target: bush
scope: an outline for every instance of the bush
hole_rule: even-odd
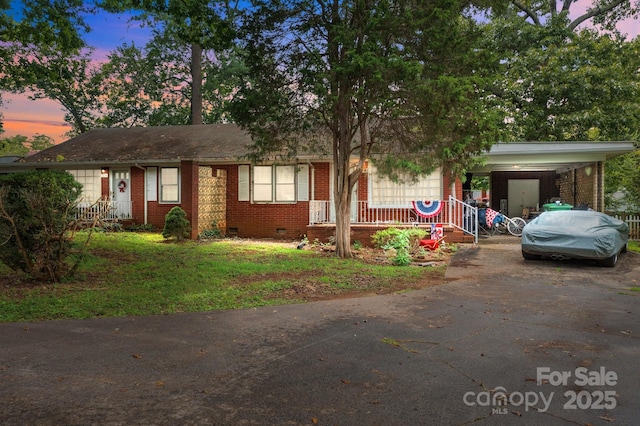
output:
[[[198,238],[204,240],[209,239],[218,239],[223,237],[223,233],[221,229],[218,227],[217,222],[214,221],[211,225],[211,229],[206,229],[201,232]]]
[[[56,282],[73,270],[79,261],[73,266],[66,262],[72,248],[72,235],[69,231],[76,226],[75,213],[82,186],[68,173],[61,171],[31,171],[0,176],[0,260],[15,271],[23,271],[36,279]]]
[[[372,241],[376,247],[386,250],[393,249],[396,253],[395,257],[392,262],[396,265],[403,266],[410,264],[413,256],[420,248],[420,240],[424,238],[427,234],[426,230],[419,228],[414,228],[400,229],[391,227],[384,230],[378,231],[372,236]]]
[[[189,221],[186,217],[186,213],[180,206],[175,206],[169,211],[165,217],[165,223],[162,235],[165,239],[174,238],[179,241],[189,238],[191,233],[191,226]]]

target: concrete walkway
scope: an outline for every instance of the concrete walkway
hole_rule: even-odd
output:
[[[615,268],[603,268],[584,263],[524,262],[514,240],[495,241],[464,247],[453,259],[447,275],[452,281],[445,285],[401,294],[234,311],[148,317],[0,324],[0,425],[550,425],[634,425],[640,418],[640,369],[640,292],[631,290],[640,286],[640,254],[625,253]]]

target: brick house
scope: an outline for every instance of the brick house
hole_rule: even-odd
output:
[[[234,124],[213,124],[209,125],[95,129],[46,150],[0,168],[4,172],[26,169],[61,169],[69,171],[83,186],[83,204],[90,205],[101,199],[108,205],[110,216],[126,224],[149,224],[161,230],[167,213],[174,206],[183,207],[192,226],[192,239],[206,229],[219,228],[225,235],[242,237],[296,239],[304,237],[325,241],[335,232],[332,196],[333,169],[331,157],[311,154],[300,156],[294,161],[251,163],[247,158],[250,136]],[[445,223],[450,233],[447,242],[466,240],[461,223],[463,184],[458,180],[452,186],[446,174],[439,170],[411,185],[398,185],[377,174],[373,164],[368,164],[355,189],[352,208],[352,239],[367,243],[376,230],[389,225],[429,226],[433,223]],[[532,149],[540,144],[498,144],[488,153],[485,165],[469,173],[491,176],[491,205],[509,208],[505,202],[522,203],[507,192],[511,180],[522,182],[536,195],[529,204],[540,203],[550,195],[565,196],[565,173],[574,174],[576,179],[592,169],[590,200],[599,203],[604,161],[612,156],[632,151],[632,143],[599,145],[602,150],[584,144],[576,148],[581,152],[588,152],[591,156],[577,155],[574,146],[565,159],[564,144],[544,145],[552,150],[541,152]],[[428,218],[421,217],[412,208],[411,200],[437,201],[443,207],[438,214]],[[514,171],[512,163],[521,168]]]

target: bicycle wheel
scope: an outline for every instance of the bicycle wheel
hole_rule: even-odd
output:
[[[507,227],[508,232],[515,236],[521,236],[522,234],[523,229],[526,224],[526,222],[523,218],[519,217],[514,217],[516,218],[511,218],[508,220]]]

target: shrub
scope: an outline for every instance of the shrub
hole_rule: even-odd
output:
[[[191,231],[191,226],[189,221],[186,217],[186,213],[180,206],[175,206],[169,211],[165,217],[165,223],[162,235],[165,239],[174,238],[179,241],[190,237]]]
[[[391,227],[384,230],[378,231],[372,236],[372,242],[379,248],[387,250],[391,249],[395,250],[396,255],[392,261],[393,265],[403,266],[408,265],[412,261],[412,256],[420,247],[419,243],[427,234],[426,230],[419,228],[414,228],[400,229]]]
[[[214,221],[211,225],[211,229],[206,229],[201,232],[199,236],[199,239],[218,239],[223,237],[223,235],[222,231],[218,226],[216,222]]]
[[[25,272],[37,280],[58,281],[73,270],[81,259],[80,255],[74,265],[67,264],[67,258],[71,254],[73,233],[69,232],[76,227],[75,213],[82,186],[68,173],[61,171],[32,171],[28,172],[8,174],[0,177],[0,260],[13,270]]]

